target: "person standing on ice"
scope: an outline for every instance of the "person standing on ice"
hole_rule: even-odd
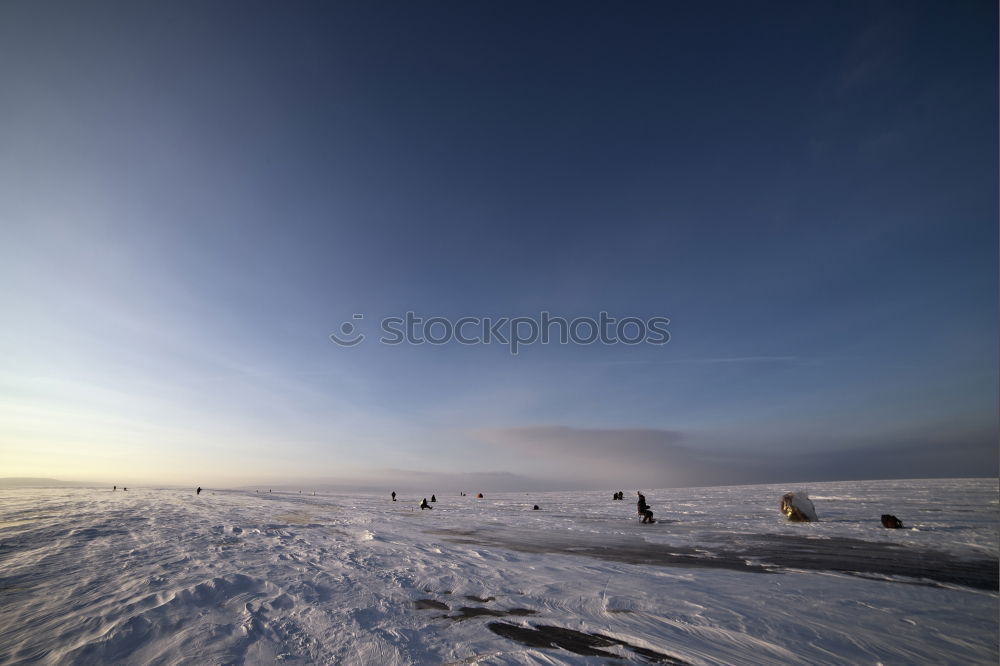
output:
[[[391,495],[392,501],[396,502],[396,492],[392,490]]]
[[[424,497],[420,505],[421,510],[426,509],[434,509],[428,503],[427,499],[425,498]]]
[[[201,491],[202,493],[202,488],[199,486],[196,491],[196,495],[200,495]]]
[[[436,497],[433,493],[430,500],[432,503],[436,503]]]

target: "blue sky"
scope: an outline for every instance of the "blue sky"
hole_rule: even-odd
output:
[[[997,474],[997,11],[994,3],[516,3],[11,3],[0,6],[0,421],[0,465],[8,475],[211,485],[284,482],[484,488],[642,487],[908,476],[992,476]],[[386,345],[377,343],[379,319],[408,312],[456,319],[463,316],[669,317],[668,345],[528,345],[515,357],[503,345]],[[346,349],[328,340],[344,321],[357,322],[366,342]]]

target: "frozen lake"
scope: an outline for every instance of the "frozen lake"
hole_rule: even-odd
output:
[[[625,488],[625,501],[612,501],[612,491],[488,494],[483,500],[448,489],[428,488],[439,499],[430,512],[417,509],[421,496],[402,494],[394,504],[387,495],[280,492],[156,489],[0,489],[0,663],[79,663],[582,664],[607,662],[721,664],[997,663],[998,656],[998,481],[986,479],[852,482],[685,489],[643,490],[659,522],[640,525],[635,512],[635,489]],[[808,489],[820,518],[817,523],[788,524],[777,509],[784,491]],[[883,512],[901,518],[905,529],[883,529],[878,520]]]

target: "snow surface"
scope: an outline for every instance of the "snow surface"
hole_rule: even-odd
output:
[[[603,664],[609,661],[722,664],[996,664],[998,659],[998,481],[987,479],[855,482],[655,490],[642,489],[659,522],[639,524],[634,489],[624,488],[626,501],[612,501],[612,491],[488,494],[483,500],[432,487],[439,500],[431,511],[417,509],[422,496],[357,495],[289,492],[152,489],[0,489],[0,663],[56,663]],[[820,521],[788,524],[777,507],[783,492],[809,489]],[[589,648],[550,636],[601,634]],[[883,512],[898,515],[906,529],[884,530],[878,520]]]

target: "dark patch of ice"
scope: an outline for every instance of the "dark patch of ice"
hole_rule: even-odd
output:
[[[994,591],[1000,586],[996,559],[962,558],[946,552],[844,537],[817,539],[799,535],[777,534],[740,534],[718,533],[712,535],[714,543],[695,547],[654,544],[635,538],[605,536],[599,541],[580,535],[506,530],[435,530],[449,542],[496,547],[531,553],[552,553],[591,557],[601,560],[669,567],[712,568],[754,573],[780,573],[780,569],[796,569],[833,572],[854,575],[873,574],[886,577],[885,581],[918,583],[933,586],[949,584]]]
[[[532,628],[499,622],[489,623],[488,628],[495,634],[534,648],[560,648],[579,655],[621,659],[619,655],[599,649],[616,646],[623,646],[652,663],[663,663],[678,666],[686,666],[690,663],[679,658],[649,649],[631,645],[625,641],[600,634],[592,634],[549,625],[539,625]]]
[[[482,607],[462,607],[457,610],[457,615],[442,616],[456,621],[461,621],[475,617],[484,616],[502,617],[507,616],[527,616],[536,614],[537,611],[523,608],[515,608],[504,610],[493,609]]]
[[[427,609],[448,611],[450,609],[448,605],[439,601],[431,599],[419,599],[414,602],[415,608],[419,610]]]

